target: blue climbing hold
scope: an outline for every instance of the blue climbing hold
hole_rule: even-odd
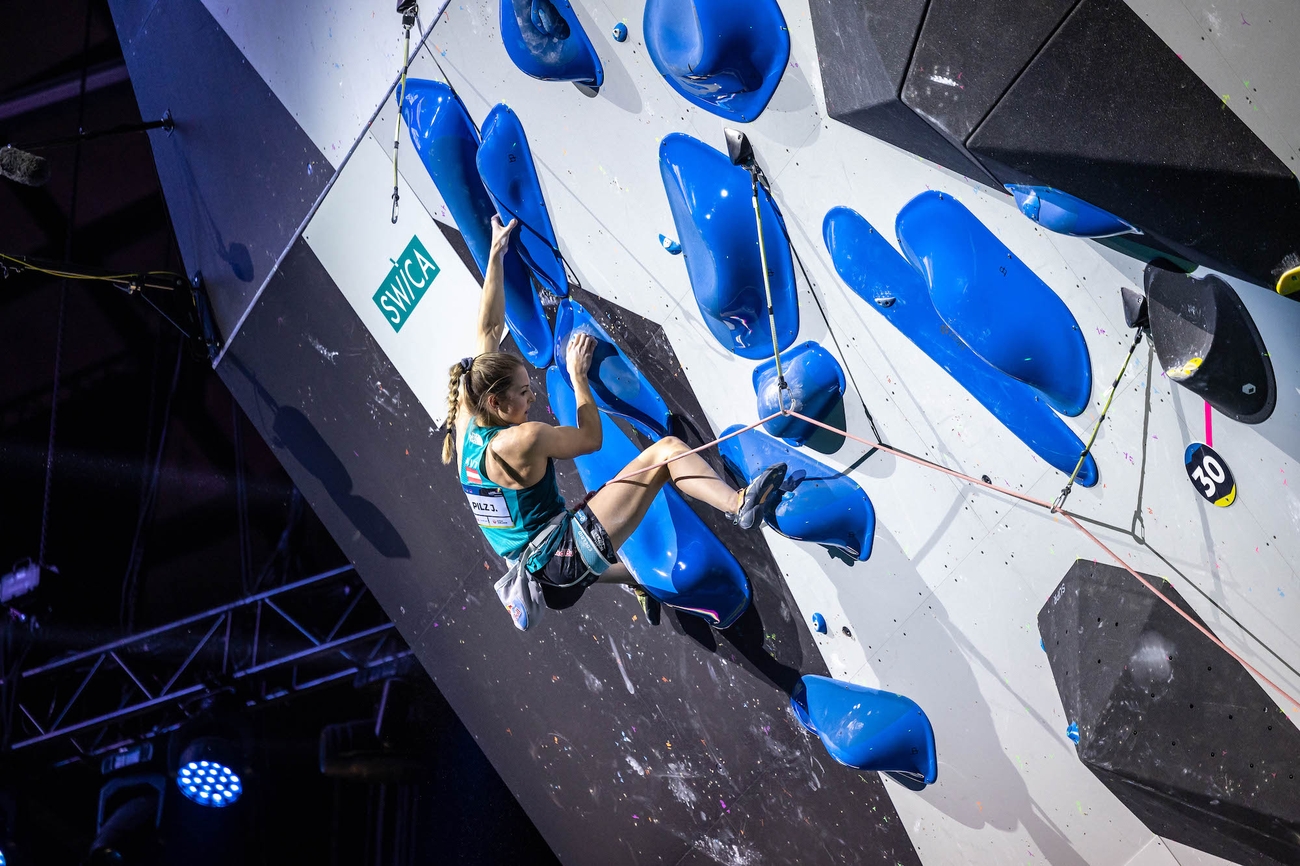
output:
[[[827,624],[824,616],[820,613],[813,613],[811,619],[812,626],[815,631],[820,634],[827,634]]]
[[[647,50],[654,64],[672,88],[691,103],[732,121],[751,122],[761,114],[778,86],[790,56],[790,36],[777,0],[749,0],[739,7],[733,0],[646,0],[643,24]]]
[[[1078,237],[1099,238],[1131,233],[1141,234],[1140,230],[1118,217],[1068,193],[1051,187],[1016,184],[1008,184],[1005,188],[1012,193],[1019,209],[1025,216],[1052,232]]]
[[[937,757],[933,729],[924,711],[912,699],[889,692],[809,674],[802,677],[791,697],[791,707],[799,722],[808,730],[819,737],[833,759],[842,764],[858,769],[900,774],[928,785],[937,780]]]
[[[768,525],[787,538],[822,544],[839,550],[859,561],[865,561],[871,556],[875,525],[874,507],[862,488],[844,473],[838,473],[784,443],[757,430],[748,430],[719,443],[719,452],[730,472],[748,483],[765,467],[782,462],[787,464],[788,469],[782,497],[765,518]],[[735,425],[722,432],[724,436],[743,429],[742,425]]]
[[[935,310],[922,277],[864,218],[849,208],[835,207],[825,217],[822,234],[838,274],[848,287],[865,300],[920,349],[948,373],[1025,444],[1048,463],[1065,474],[1071,474],[1084,446],[1080,439],[1029,386],[1000,372],[974,353],[965,343],[954,338]],[[1098,469],[1092,454],[1088,454],[1076,483],[1089,488],[1098,482]]]
[[[751,176],[745,169],[732,165],[726,155],[688,135],[674,132],[663,139],[660,146],[660,170],[695,297],[709,330],[723,346],[743,358],[758,360],[774,356],[751,192]],[[784,351],[795,341],[799,327],[798,298],[788,238],[768,193],[760,188],[760,210],[780,349]]]
[[[895,227],[902,251],[926,282],[934,308],[953,333],[993,367],[1035,388],[1059,413],[1076,417],[1086,408],[1091,391],[1091,369],[1087,346],[1076,320],[1064,302],[967,209],[950,196],[930,190],[912,199],[898,214]]]
[[[613,28],[612,35],[615,41],[621,43],[627,40],[628,34],[628,28],[626,24],[622,22],[618,22]]]
[[[603,83],[603,67],[569,0],[500,0],[500,29],[507,54],[519,70],[533,78],[549,81],[571,81],[597,88]]]
[[[744,572],[734,557],[674,490],[667,485],[653,501],[641,523],[619,550],[620,557],[636,580],[654,597],[666,605],[700,616],[717,628],[727,628],[740,618],[750,603],[750,588]],[[576,458],[575,462],[584,485],[590,491],[614,477],[639,455],[637,448],[607,414],[601,413],[603,441],[600,451]],[[547,387],[551,408],[560,424],[576,424],[575,396],[555,366],[547,370]]]
[[[442,82],[408,78],[401,110],[416,151],[442,197],[453,221],[460,230],[481,275],[486,270],[491,242],[491,218],[496,210],[479,176],[475,161],[481,141],[466,109],[450,87]],[[553,340],[549,323],[520,256],[511,249],[503,259],[506,323],[519,349],[533,366],[544,368],[551,363]]]
[[[563,361],[570,337],[575,333],[586,333],[596,338],[597,344],[589,372],[589,383],[598,408],[624,418],[649,438],[658,439],[668,434],[670,412],[666,404],[625,353],[585,308],[572,299],[564,299],[559,306],[556,319],[556,337],[554,353],[561,375],[571,388],[572,382]]]
[[[783,399],[786,407],[819,421],[825,421],[842,399],[845,389],[845,378],[842,368],[834,356],[819,344],[810,341],[795,347],[781,357],[783,370],[788,387]],[[758,365],[753,374],[753,384],[757,399],[759,418],[782,410],[775,358]],[[767,432],[795,446],[802,446],[819,428],[807,422],[788,416],[781,416],[762,426]]]
[[[1067,737],[1077,745],[1080,741],[1080,733],[1077,723],[1072,721],[1069,725],[1066,730]]]
[[[482,144],[477,155],[477,165],[482,182],[492,199],[503,222],[518,218],[520,223],[510,246],[518,251],[540,285],[556,296],[568,296],[568,284],[566,274],[525,133],[516,114],[506,104],[498,104],[489,113],[482,127]]]
[[[682,245],[675,240],[668,237],[661,233],[659,236],[660,245],[668,252],[673,255],[679,255],[682,251]]]

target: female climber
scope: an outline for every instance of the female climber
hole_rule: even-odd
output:
[[[787,469],[784,463],[767,468],[739,492],[726,482],[696,453],[665,463],[691,449],[677,437],[665,437],[648,447],[618,475],[622,476],[663,463],[653,470],[610,482],[573,513],[567,512],[556,482],[553,459],[570,459],[598,451],[602,443],[601,421],[587,378],[596,343],[591,335],[574,334],[567,347],[565,360],[576,398],[577,426],[560,426],[528,420],[528,411],[536,399],[525,364],[512,354],[496,351],[504,334],[503,258],[517,220],[505,226],[493,216],[493,234],[476,329],[475,355],[450,367],[447,431],[442,458],[447,465],[458,457],[459,478],[477,522],[495,551],[514,565],[529,547],[528,570],[538,581],[546,608],[569,608],[596,580],[630,586],[652,625],[658,623],[659,605],[632,577],[615,552],[635,530],[664,483],[727,514],[736,525],[749,530],[777,497]],[[552,523],[557,529],[538,537]]]

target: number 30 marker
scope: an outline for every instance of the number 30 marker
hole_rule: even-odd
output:
[[[1226,507],[1234,503],[1237,492],[1234,478],[1226,463],[1211,447],[1201,443],[1191,443],[1185,452],[1185,465],[1189,477],[1202,497],[1218,507]]]

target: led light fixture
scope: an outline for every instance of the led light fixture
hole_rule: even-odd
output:
[[[182,753],[179,767],[176,773],[176,783],[183,796],[200,805],[219,808],[228,806],[239,800],[244,791],[243,781],[230,764],[230,759],[220,747],[225,742],[211,738],[204,738],[192,742]]]

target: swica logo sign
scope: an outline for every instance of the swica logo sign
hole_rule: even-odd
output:
[[[419,240],[417,235],[413,237],[399,259],[391,260],[393,267],[372,298],[395,332],[399,332],[440,271],[439,267]]]

